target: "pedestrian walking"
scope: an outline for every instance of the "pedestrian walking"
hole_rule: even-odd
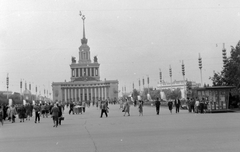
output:
[[[24,106],[25,105],[21,105],[18,109],[18,114],[20,121],[20,122],[24,122],[24,120],[26,117],[26,110]]]
[[[74,116],[74,112],[73,109],[75,105],[74,105],[72,101],[70,104],[70,107],[69,114],[71,114],[71,111]]]
[[[200,106],[199,108],[200,102],[198,99],[199,98],[196,98],[195,107],[195,111],[197,114],[200,110],[199,111]]]
[[[57,127],[58,125],[58,121],[59,109],[57,105],[58,104],[54,104],[54,105],[51,111],[52,112],[53,124],[54,124],[53,127]]]
[[[139,116],[143,116],[143,101],[141,100],[140,99],[138,108],[139,110]]]
[[[45,116],[45,109],[46,107],[44,103],[42,104],[41,105],[41,112],[43,119]]]
[[[8,110],[9,121],[10,120],[13,122],[11,123],[15,123],[15,120],[16,116],[15,116],[17,113],[16,109],[14,105],[11,105]]]
[[[123,110],[123,103],[124,105],[122,98],[120,101],[119,99],[120,108],[119,109]]]
[[[194,105],[195,107],[195,102],[193,98],[191,98],[190,103],[190,109],[189,107],[190,112],[195,112]]]
[[[179,113],[180,104],[181,104],[179,99],[178,98],[174,100],[176,101],[174,102],[176,110],[176,113]]]
[[[39,104],[37,104],[34,106],[35,114],[35,123],[37,123],[37,120],[39,124],[40,122],[40,114],[41,108]]]
[[[0,121],[3,126],[4,113],[3,108],[4,107],[0,105]]]
[[[173,103],[170,99],[168,102],[168,107],[171,114],[172,114],[173,104]]]
[[[155,102],[156,110],[156,114],[159,115],[161,102],[160,103],[159,98],[157,98],[157,100]]]
[[[50,111],[50,103],[47,103],[45,106],[45,115],[47,119]]]
[[[124,113],[125,111],[124,116],[125,116],[126,114],[127,112],[129,117],[130,115],[130,104],[128,100],[129,99],[126,99],[124,107]]]
[[[32,113],[31,107],[29,103],[28,102],[25,106],[26,112],[26,120],[30,120],[31,114],[32,116],[31,111]]]
[[[58,109],[59,107],[58,118],[58,125],[61,125],[62,115],[62,107],[61,103],[59,104],[57,104]]]
[[[104,112],[107,118],[108,117],[108,113],[107,115],[108,111],[108,107],[106,101],[102,101],[100,107],[101,111],[101,115],[100,118],[102,118],[103,114]]]
[[[201,101],[200,99],[199,105],[200,113],[204,113],[204,102],[205,102],[203,97]]]

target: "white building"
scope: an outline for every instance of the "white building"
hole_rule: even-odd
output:
[[[66,102],[73,101],[93,101],[111,99],[109,100],[117,99],[118,97],[118,80],[100,80],[100,65],[96,56],[94,58],[93,62],[91,61],[90,48],[87,43],[88,41],[85,36],[85,30],[84,23],[85,17],[83,17],[83,37],[81,40],[81,45],[79,48],[79,58],[78,62],[77,62],[75,57],[72,57],[72,62],[70,65],[71,72],[70,81],[62,82],[54,82],[52,83],[53,95],[53,101],[62,101]]]
[[[180,89],[181,91],[181,97],[185,99],[186,99],[187,95],[186,96],[187,82],[190,82],[186,80],[179,80],[181,81],[174,80],[172,83],[163,81],[157,85],[157,90],[172,89],[172,90],[176,89]],[[193,81],[191,81],[192,87],[192,88],[197,87],[201,86],[200,85],[200,84]],[[161,98],[165,99],[162,96],[166,96],[163,94],[165,93],[161,91],[161,97]]]

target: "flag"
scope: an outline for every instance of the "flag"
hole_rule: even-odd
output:
[[[20,88],[22,88],[22,81],[20,81]]]
[[[143,79],[143,86],[144,84],[144,77]]]
[[[149,85],[149,76],[147,79]]]
[[[31,90],[31,84],[29,84],[29,90]]]

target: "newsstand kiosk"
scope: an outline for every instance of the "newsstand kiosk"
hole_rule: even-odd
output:
[[[198,88],[196,89],[197,93],[197,95],[198,99],[202,100],[204,97],[205,102],[207,103],[207,107],[206,112],[210,112],[224,111],[228,111],[229,109],[229,95],[232,89],[236,88],[232,86],[214,86],[212,87],[208,87]]]

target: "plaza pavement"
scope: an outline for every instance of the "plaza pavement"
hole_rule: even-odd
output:
[[[100,110],[95,107],[86,108],[86,112],[81,115],[68,115],[68,109],[65,110],[64,115],[65,119],[60,127],[54,128],[51,118],[42,118],[40,123],[35,124],[33,118],[21,124],[17,118],[16,123],[5,122],[4,126],[0,126],[0,152],[205,152],[240,152],[240,113],[197,114],[189,113],[185,110],[181,110],[179,114],[170,114],[167,108],[162,107],[159,117],[155,112],[155,108],[143,106],[144,116],[138,116],[138,108],[131,106],[130,110],[131,116],[124,116],[118,105],[110,105],[109,118],[100,118]]]

